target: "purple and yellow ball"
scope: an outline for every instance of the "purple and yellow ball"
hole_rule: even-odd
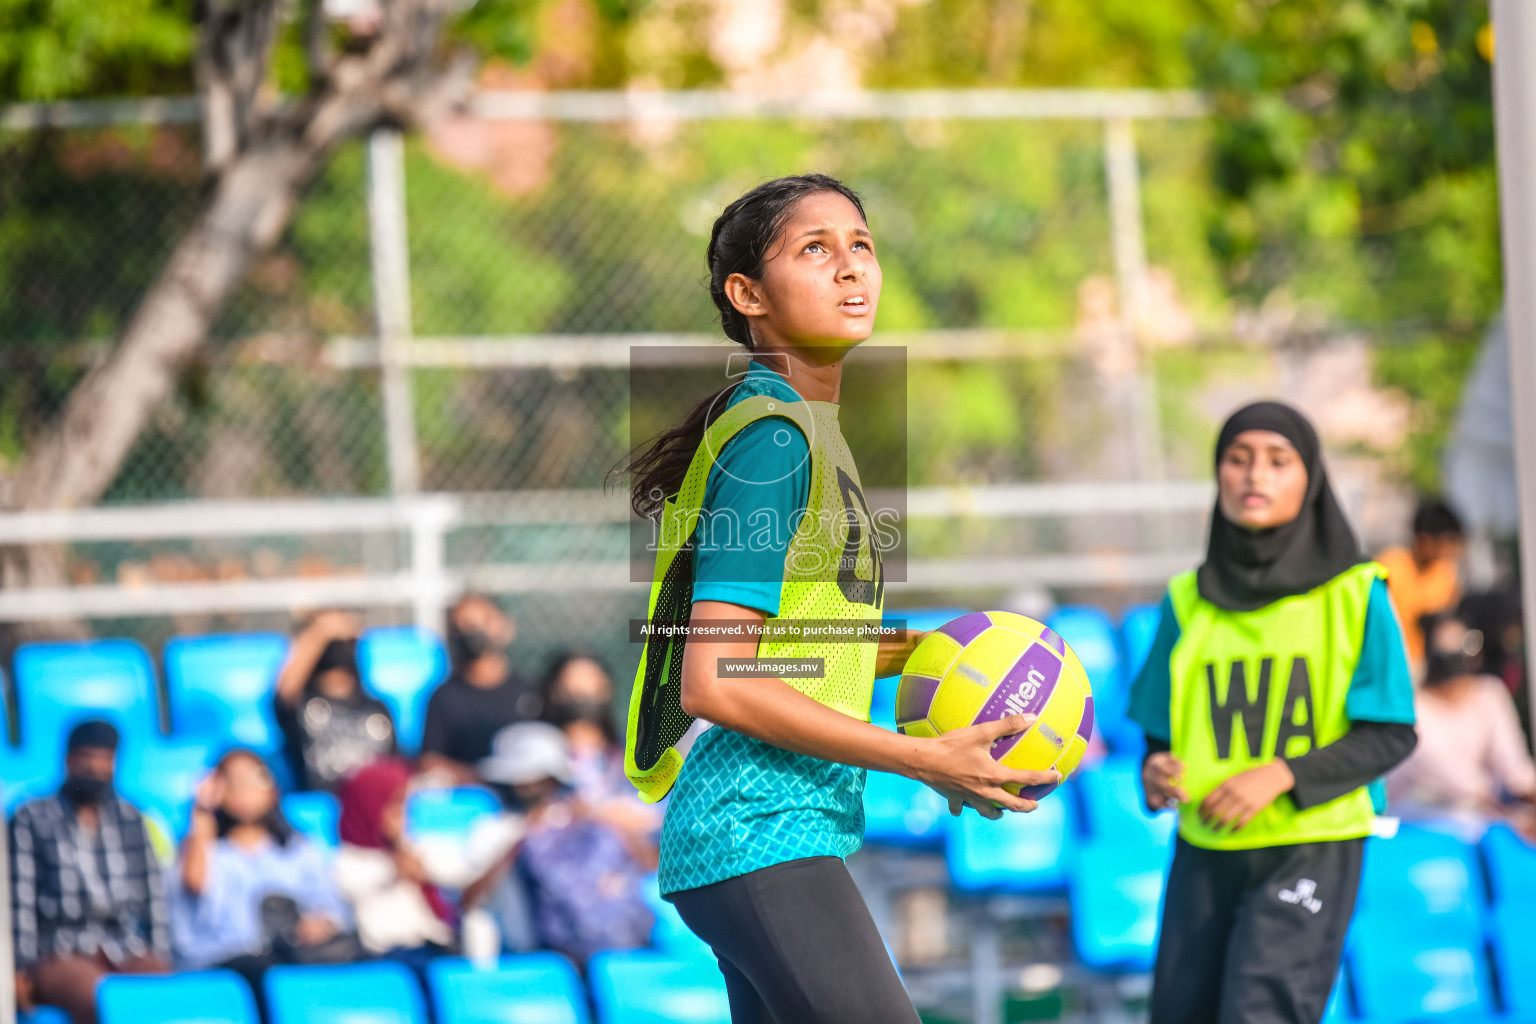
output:
[[[903,734],[930,737],[1018,713],[1038,715],[1036,723],[1023,733],[994,742],[991,756],[1009,767],[1034,770],[1058,769],[1064,782],[1081,762],[1093,730],[1093,699],[1088,676],[1079,659],[1062,638],[1042,624],[1015,612],[970,612],[943,625],[923,639],[905,665],[896,694],[896,725]],[[1030,799],[1042,799],[1060,784],[1006,788]]]

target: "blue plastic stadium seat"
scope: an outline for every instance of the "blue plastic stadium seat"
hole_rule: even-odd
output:
[[[46,793],[56,787],[63,774],[63,766],[54,759],[45,760],[34,751],[23,746],[12,746],[11,737],[7,677],[0,670],[0,805],[0,809],[7,817],[21,802]]]
[[[946,855],[950,876],[956,887],[965,891],[1041,892],[1065,887],[1067,862],[1072,831],[1070,802],[1061,791],[1041,800],[1036,810],[1027,814],[1005,813],[1000,820],[988,820],[969,810],[957,817],[944,817],[948,827]]]
[[[357,651],[361,671],[367,687],[388,705],[394,718],[400,747],[405,754],[413,754],[419,749],[424,722],[426,705],[431,693],[446,676],[449,668],[447,654],[440,639],[433,633],[410,626],[370,629],[361,636]]]
[[[1406,1022],[1444,1018],[1459,1021],[1493,1014],[1490,980],[1481,931],[1463,921],[1440,920],[1432,927],[1415,927],[1387,912],[1357,921],[1351,931],[1347,955],[1361,1019],[1375,1022]]]
[[[579,977],[569,961],[555,953],[537,953],[503,958],[491,965],[479,965],[460,958],[446,957],[430,961],[427,970],[436,1024],[588,1024],[586,1001]]]
[[[281,799],[281,812],[298,832],[323,849],[334,850],[339,846],[338,827],[340,809],[337,797],[328,791],[286,793]]]
[[[875,679],[873,683],[871,703],[871,722],[887,730],[895,730],[895,716],[896,698],[899,686],[900,676],[888,676]]]
[[[1086,966],[1095,970],[1144,972],[1151,969],[1155,955],[1168,862],[1166,855],[1110,842],[1091,842],[1076,849],[1070,861],[1069,884],[1072,935],[1080,958]]]
[[[71,1019],[66,1011],[58,1007],[52,1006],[39,1006],[28,1012],[18,1012],[16,1018],[17,1024],[71,1024]]]
[[[1169,812],[1152,815],[1145,811],[1140,776],[1140,762],[1126,758],[1111,757],[1080,769],[1072,781],[1083,807],[1083,830],[1092,842],[1126,843],[1149,846],[1158,850],[1166,850],[1171,847],[1177,827],[1177,814]]]
[[[258,1015],[253,995],[246,981],[230,970],[217,969],[200,972],[166,975],[107,975],[97,987],[97,1001],[100,1024],[207,1024],[215,1020],[225,1024],[258,1024]]]
[[[1094,696],[1096,732],[1112,747],[1124,741],[1123,735],[1126,693],[1120,658],[1118,634],[1109,617],[1100,609],[1088,606],[1061,606],[1049,617],[1046,624],[1063,638],[1077,655],[1088,673]]]
[[[1150,650],[1160,620],[1161,604],[1142,604],[1128,607],[1123,614],[1120,628],[1125,654],[1124,668],[1127,680],[1132,680],[1139,672]]]
[[[1324,1009],[1322,1020],[1326,1024],[1350,1020],[1351,1016],[1347,1005],[1348,1001],[1343,967],[1342,964]]]
[[[173,839],[180,838],[186,831],[197,786],[208,773],[218,752],[203,743],[163,741],[150,745],[139,743],[123,743],[116,767],[115,784],[117,789],[142,812],[158,820]]]
[[[677,958],[648,952],[608,952],[596,954],[590,962],[588,974],[600,1024],[730,1024],[730,1011],[723,976],[714,960],[700,957]]]
[[[1496,905],[1491,914],[1490,929],[1494,959],[1498,971],[1505,1008],[1511,1015],[1523,1020],[1536,1021],[1536,938],[1532,934],[1532,921],[1536,919],[1536,905],[1511,902]]]
[[[949,812],[944,798],[927,786],[915,780],[887,772],[871,771],[867,775],[864,796],[866,841],[878,844],[920,847],[936,847],[943,842],[944,824]]]
[[[1131,688],[1148,655],[1160,619],[1160,605],[1136,605],[1127,609],[1122,617],[1120,631],[1123,652],[1121,689],[1117,695],[1106,695],[1107,700],[1102,706],[1096,701],[1096,709],[1103,723],[1106,742],[1117,752],[1139,755],[1144,751],[1145,742],[1141,727],[1126,717]]]
[[[661,896],[658,876],[654,873],[641,880],[641,894],[646,904],[655,916],[655,924],[652,931],[651,944],[659,951],[678,957],[714,957],[711,948],[688,928],[674,905]]]
[[[163,655],[173,735],[189,739],[194,738],[222,746],[248,747],[274,762],[279,759],[283,738],[276,724],[272,705],[275,682],[288,650],[288,639],[279,632],[175,637],[166,644]]]
[[[414,839],[434,838],[467,839],[475,824],[485,816],[498,814],[502,808],[501,802],[495,794],[483,787],[466,787],[426,789],[414,791],[408,796],[406,806],[406,832]]]
[[[1495,905],[1511,902],[1522,905],[1536,915],[1536,847],[1522,838],[1505,824],[1496,824],[1487,831],[1480,845],[1488,870],[1490,887]]]
[[[126,742],[155,742],[160,736],[153,662],[142,646],[132,640],[111,639],[86,642],[24,644],[16,650],[14,661],[22,744],[41,763],[53,763],[60,778],[66,733],[77,721],[94,716],[114,721]]]
[[[1474,849],[1453,835],[1418,826],[1404,825],[1393,839],[1372,838],[1367,842],[1356,915],[1358,922],[1379,917],[1399,925],[1423,923],[1426,928],[1461,927],[1473,931],[1480,929],[1484,904],[1481,874]]]
[[[276,966],[263,976],[271,1024],[425,1024],[427,1019],[423,993],[409,968],[395,961],[382,961],[336,966]]]

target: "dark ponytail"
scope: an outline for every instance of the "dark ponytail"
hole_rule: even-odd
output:
[[[736,272],[754,279],[760,278],[772,247],[799,200],[822,191],[844,195],[865,218],[862,200],[852,189],[828,175],[812,174],[779,178],[761,184],[729,204],[714,223],[707,251],[710,296],[718,311],[720,323],[727,337],[751,352],[755,349],[748,318],[734,307],[725,293],[725,281]],[[658,516],[665,499],[677,493],[708,427],[728,405],[728,394],[738,385],[739,379],[698,402],[678,425],[633,450],[609,475],[633,474],[630,506],[641,519]]]

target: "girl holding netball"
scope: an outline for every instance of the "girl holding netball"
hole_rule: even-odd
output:
[[[1179,831],[1165,898],[1151,1004],[1151,1024],[1317,1024],[1335,980],[1359,882],[1364,841],[1384,800],[1379,777],[1406,757],[1415,744],[1412,686],[1400,628],[1390,603],[1383,567],[1365,557],[1329,486],[1316,433],[1302,414],[1281,403],[1263,402],[1240,409],[1221,429],[1215,452],[1218,492],[1205,564],[1170,581],[1152,651],[1132,690],[1130,715],[1147,733],[1143,780],[1149,809],[1179,808]]]
[[[754,630],[793,620],[879,622],[885,585],[871,516],[838,421],[841,376],[845,354],[871,335],[881,289],[881,269],[859,197],[842,182],[809,174],[766,182],[730,204],[714,224],[708,249],[709,287],[727,336],[753,355],[746,376],[704,401],[632,459],[633,507],[661,528],[647,621],[691,629],[648,638],[631,703],[625,770],[647,799],[670,795],[660,841],[660,889],[719,959],[736,1024],[887,1024],[918,1019],[843,860],[862,843],[865,768],[917,778],[950,796],[952,813],[968,802],[990,817],[1035,807],[1002,786],[1055,783],[1057,773],[1005,769],[989,755],[992,741],[1026,730],[1032,719],[1021,715],[927,739],[903,736],[868,723],[873,679],[899,672],[921,634],[881,643],[773,639]],[[799,661],[777,674],[732,675],[727,659],[821,659],[820,671]],[[710,625],[744,629],[728,639],[704,635]]]

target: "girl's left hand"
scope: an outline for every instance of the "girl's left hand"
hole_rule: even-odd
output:
[[[1202,820],[1208,827],[1217,830],[1229,828],[1233,831],[1241,830],[1260,811],[1294,786],[1294,776],[1283,758],[1275,758],[1269,762],[1238,774],[1226,780],[1201,803],[1199,813]]]

